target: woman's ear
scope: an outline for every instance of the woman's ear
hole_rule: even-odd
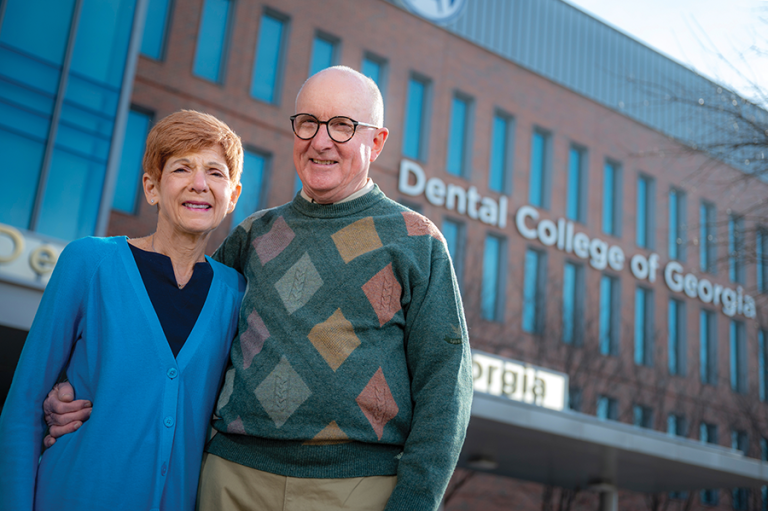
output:
[[[144,173],[142,178],[142,182],[146,200],[151,205],[157,205],[159,198],[159,185],[154,180],[148,173]]]
[[[242,190],[242,186],[239,182],[232,191],[230,202],[227,213],[233,213]]]

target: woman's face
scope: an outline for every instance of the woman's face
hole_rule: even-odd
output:
[[[148,175],[144,176],[145,191],[148,199],[159,205],[159,224],[164,223],[179,233],[192,234],[207,234],[216,228],[228,213],[233,211],[241,190],[241,184],[233,186],[230,180],[228,167],[221,146],[214,146],[191,153],[171,156],[164,165],[159,183],[155,183]]]

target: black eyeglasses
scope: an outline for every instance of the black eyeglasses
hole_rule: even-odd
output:
[[[350,140],[354,135],[358,126],[368,128],[379,129],[379,127],[371,124],[356,121],[348,117],[342,116],[336,116],[326,121],[321,121],[313,115],[304,113],[299,113],[290,117],[292,125],[293,131],[297,137],[303,140],[311,140],[318,132],[321,124],[325,124],[330,138],[337,143],[344,143]]]

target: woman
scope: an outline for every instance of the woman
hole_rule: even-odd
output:
[[[211,233],[235,207],[240,191],[243,151],[239,138],[226,125],[208,114],[182,110],[161,120],[149,133],[144,160],[143,190],[147,201],[158,208],[157,231],[144,238],[87,238],[71,242],[62,253],[45,292],[22,353],[0,421],[0,509],[154,509],[193,510],[207,426],[237,326],[237,314],[245,286],[241,275],[203,255]],[[76,432],[62,438],[40,456],[44,425],[40,404],[63,369],[80,397],[95,403],[90,419]]]

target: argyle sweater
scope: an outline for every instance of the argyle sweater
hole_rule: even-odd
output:
[[[472,387],[470,349],[459,289],[441,232],[427,218],[392,201],[376,187],[366,195],[347,202],[330,205],[314,204],[298,196],[290,203],[252,214],[234,230],[212,257],[244,274],[248,284],[240,312],[239,333],[232,346],[230,363],[216,409],[216,435],[207,447],[209,453],[258,470],[294,477],[339,478],[397,474],[398,482],[386,510],[436,510],[459,456],[470,414]]]

